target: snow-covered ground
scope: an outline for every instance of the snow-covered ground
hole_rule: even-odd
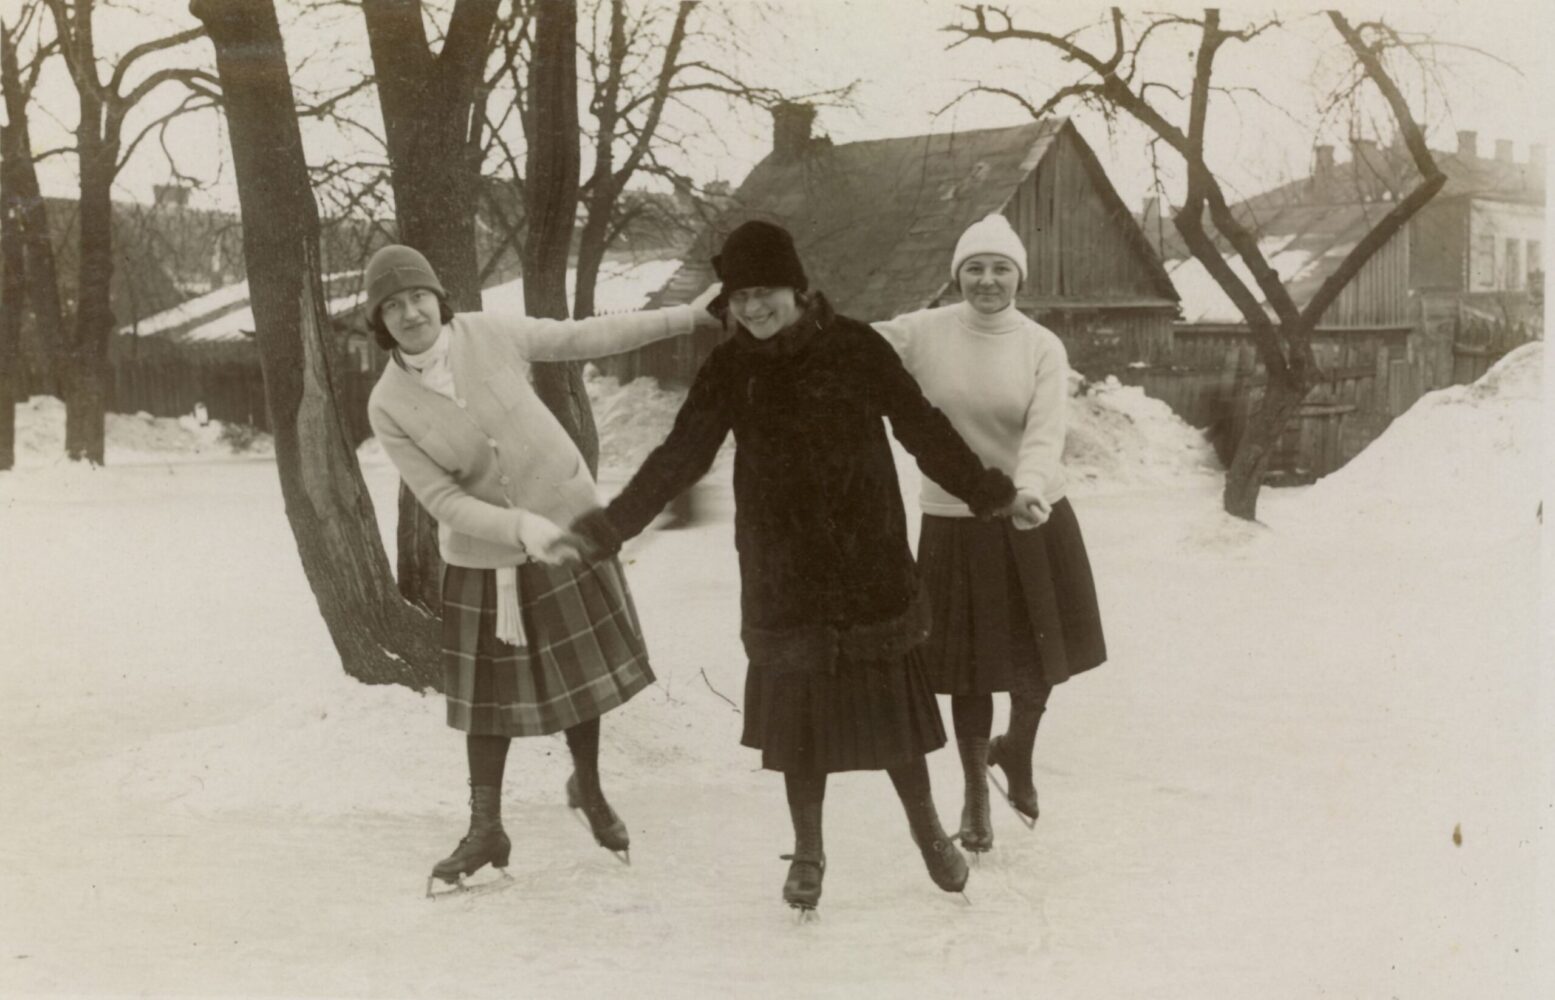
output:
[[[344,679],[299,567],[269,459],[230,455],[133,416],[109,426],[109,468],[86,471],[51,458],[48,401],[23,406],[23,467],[0,478],[0,990],[2,996],[484,997],[621,996],[1291,997],[1541,997],[1553,995],[1550,672],[1538,651],[1540,414],[1537,345],[1509,358],[1480,385],[1429,395],[1348,468],[1309,489],[1264,493],[1261,526],[1220,515],[1212,458],[1198,437],[1134,391],[1102,387],[1072,401],[1069,458],[1107,624],[1110,663],[1058,689],[1037,747],[1043,817],[1031,833],[999,807],[995,850],[972,876],[970,907],[929,884],[884,775],[839,775],[827,794],[827,886],[818,923],[798,926],[778,898],[790,836],[780,780],[737,745],[742,674],[726,462],[702,486],[701,524],[648,534],[626,553],[660,683],[605,721],[606,788],[634,834],[630,869],[599,850],[562,804],[567,754],[560,738],[517,742],[507,771],[506,806],[516,884],[506,892],[429,902],[420,897],[429,865],[455,844],[465,824],[463,747],[436,698]],[[668,424],[674,392],[594,378],[610,494]],[[953,751],[930,757],[941,813],[954,825],[961,783]],[[385,528],[393,513],[394,471],[369,447],[363,464]]]

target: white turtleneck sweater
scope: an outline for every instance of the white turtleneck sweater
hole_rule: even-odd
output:
[[[940,409],[984,463],[1008,473],[1018,488],[1053,503],[1065,496],[1065,477],[1062,463],[1067,389],[1067,354],[1058,336],[1012,307],[986,316],[964,302],[903,315],[873,326],[892,344],[928,399]],[[922,480],[920,507],[926,515],[971,517],[967,505],[925,476]]]

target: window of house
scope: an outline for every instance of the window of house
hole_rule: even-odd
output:
[[[1470,290],[1487,290],[1496,287],[1495,253],[1496,241],[1494,235],[1486,234],[1475,237],[1473,245],[1470,268]]]
[[[1505,254],[1503,265],[1501,288],[1515,290],[1525,286],[1525,274],[1522,264],[1522,241],[1515,239],[1506,239],[1505,244]]]
[[[1529,240],[1526,245],[1526,253],[1525,272],[1529,277],[1543,272],[1542,251],[1542,242],[1537,240]]]

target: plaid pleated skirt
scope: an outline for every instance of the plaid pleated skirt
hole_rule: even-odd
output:
[[[1104,636],[1089,559],[1072,506],[1066,498],[1054,503],[1050,519],[1037,529],[1017,530],[1007,518],[992,521],[924,515],[917,558],[930,602],[932,625],[924,656],[932,689],[941,694],[970,695],[1009,691],[1018,671],[1038,670],[1048,687],[1102,664],[1106,658]]]
[[[448,725],[473,735],[530,736],[550,734],[595,718],[627,701],[654,681],[635,608],[618,562],[611,558],[576,567],[552,567],[534,563],[519,565],[520,615],[528,642],[522,649],[496,638],[497,588],[494,570],[447,566],[443,578],[443,637]]]
[[[839,656],[834,669],[795,670],[751,665],[747,672],[744,697],[742,745],[760,750],[763,769],[810,773],[886,769],[907,763],[946,744],[946,735],[935,698],[929,684],[918,647],[904,655],[876,661],[858,661]]]

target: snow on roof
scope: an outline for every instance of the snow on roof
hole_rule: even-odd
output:
[[[1239,324],[1244,321],[1241,312],[1196,258],[1190,257],[1167,262],[1168,273],[1180,296],[1184,323],[1224,323]],[[1281,234],[1259,239],[1258,248],[1285,285],[1312,276],[1336,251],[1341,261],[1349,246],[1331,247],[1324,253],[1315,252],[1310,248],[1299,248],[1294,245],[1300,237],[1289,234]],[[1245,263],[1233,252],[1222,258],[1247,287],[1256,289],[1257,285]],[[1260,303],[1268,309],[1265,299],[1259,295]]]
[[[255,328],[248,284],[246,280],[213,291],[122,328],[118,332],[143,336],[163,335],[177,340],[208,342],[232,342],[245,340]],[[362,271],[358,269],[331,273],[322,278],[326,290],[351,289],[350,293],[332,297],[326,305],[331,316],[354,308],[360,298],[359,281]]]
[[[602,266],[596,288],[596,314],[605,314],[639,310],[646,304],[649,296],[662,287],[681,266],[679,260],[653,260],[640,262],[607,262]],[[483,309],[487,311],[507,311],[523,313],[524,299],[522,277],[482,291]],[[576,268],[568,268],[566,280],[569,299],[573,296],[576,283]]]
[[[188,300],[136,323],[124,327],[121,332],[145,336],[156,334],[189,324],[222,311],[227,308],[247,301],[249,295],[248,284],[246,279]]]

